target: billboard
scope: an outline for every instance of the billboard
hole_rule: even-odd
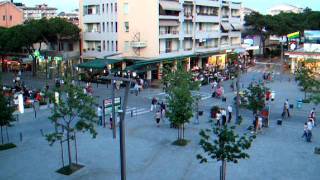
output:
[[[314,44],[320,44],[320,30],[306,30],[305,32],[304,30],[305,43]]]

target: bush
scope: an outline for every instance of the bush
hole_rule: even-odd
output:
[[[302,102],[305,103],[310,103],[311,102],[310,99],[303,99]]]
[[[75,172],[84,167],[83,165],[76,164],[72,163],[71,166],[68,166],[68,165],[61,168],[56,171],[57,172],[64,175],[70,175]]]
[[[185,139],[179,139],[175,141],[171,144],[173,145],[180,146],[186,146],[187,145],[189,141]]]
[[[9,149],[17,147],[16,146],[16,145],[12,143],[7,143],[9,144],[1,144],[0,147],[0,151]]]

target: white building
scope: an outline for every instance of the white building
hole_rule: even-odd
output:
[[[303,11],[303,9],[292,5],[286,4],[279,4],[271,8],[267,11],[267,15],[268,14],[273,16],[282,13],[280,12],[291,13],[302,13]]]
[[[117,0],[80,0],[80,26],[83,32],[82,37],[83,41],[82,48],[83,53],[82,56],[84,58],[103,58],[106,56],[114,54],[118,51],[118,47],[117,34],[118,29],[117,16]]]
[[[57,8],[52,7],[48,7],[48,5],[46,4],[39,4],[41,5],[37,5],[34,7],[27,7],[23,5],[18,7],[21,8],[23,10],[24,14],[24,20],[36,19],[49,18],[56,17],[57,13],[56,14]]]

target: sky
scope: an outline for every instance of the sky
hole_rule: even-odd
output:
[[[266,13],[267,9],[271,8],[273,6],[278,4],[285,3],[297,6],[303,8],[308,7],[314,10],[320,11],[320,0],[232,0],[235,1],[242,2],[244,7],[247,7],[258,11],[264,14]],[[79,7],[79,0],[13,0],[16,2],[21,2],[27,5],[28,6],[33,6],[36,4],[46,3],[50,6],[57,7],[59,12],[62,11],[71,11]]]

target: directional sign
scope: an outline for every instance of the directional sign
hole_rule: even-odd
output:
[[[105,99],[103,103],[104,103],[105,113],[105,115],[111,115],[112,111],[112,99],[110,98],[106,99]],[[115,112],[119,112],[119,111],[121,108],[121,97],[116,97],[115,100]]]

